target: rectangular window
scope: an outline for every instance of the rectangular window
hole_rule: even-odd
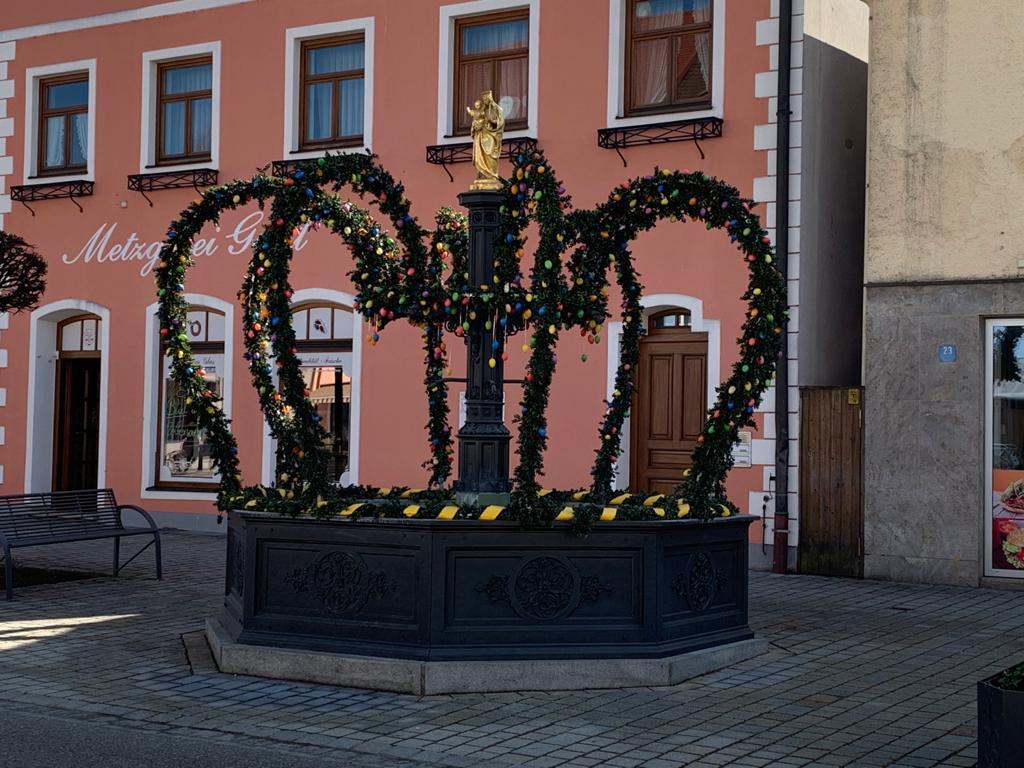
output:
[[[712,32],[713,0],[627,0],[625,46],[625,114],[631,116],[710,108],[712,99]]]
[[[212,131],[213,69],[211,56],[161,63],[157,67],[157,145],[156,159],[158,164],[174,164],[210,161],[211,157]]]
[[[157,486],[193,487],[212,484],[218,481],[206,433],[189,413],[187,395],[170,376],[170,359],[163,357],[159,399],[159,431],[157,439]],[[218,403],[222,403],[225,384],[225,318],[221,313],[193,307],[187,314],[186,330],[193,352],[203,372],[204,381]]]
[[[989,380],[988,389],[990,461],[989,503],[986,512],[986,575],[1024,578],[1024,320],[989,321]]]
[[[528,125],[529,81],[529,45],[530,33],[529,8],[484,16],[474,16],[456,19],[455,26],[453,128],[455,135],[467,135],[470,129],[471,119],[467,111],[484,91],[491,90],[504,112],[507,130],[525,129]]]
[[[39,132],[37,166],[39,175],[60,175],[86,173],[88,164],[89,126],[89,82],[87,73],[77,73],[40,80],[38,124]]]
[[[338,37],[309,40],[301,42],[300,127],[299,150],[312,150],[362,145],[364,130],[365,44],[363,33]]]

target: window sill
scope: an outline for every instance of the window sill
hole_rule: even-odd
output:
[[[217,165],[211,157],[204,160],[199,160],[176,163],[159,163],[142,166],[138,175],[144,175],[162,173],[171,173],[181,171],[193,171],[213,168]]]
[[[184,485],[180,486],[168,485],[155,485],[145,488],[145,493],[163,493],[176,495],[181,494],[198,494],[214,496],[218,493],[218,486],[214,482],[207,491],[206,487],[198,485]]]
[[[598,130],[598,147],[617,150],[625,167],[626,161],[620,150],[629,147],[683,141],[693,141],[704,159],[704,153],[698,142],[704,139],[721,137],[723,133],[723,120],[718,117],[701,117],[665,122],[642,122],[634,125],[610,127]]]
[[[371,151],[368,145],[364,143],[352,145],[343,145],[313,149],[291,150],[287,152],[288,161],[278,161],[280,162],[297,161],[322,158],[329,154],[369,154]]]
[[[88,171],[83,171],[79,173],[55,174],[46,174],[30,176],[26,177],[22,186],[36,186],[78,181],[95,181]]]
[[[142,499],[170,501],[187,501],[202,502],[212,504],[216,502],[216,490],[206,491],[200,490],[174,489],[155,487],[142,489],[140,496]]]

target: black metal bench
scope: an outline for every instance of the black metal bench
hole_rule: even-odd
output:
[[[8,601],[13,600],[13,573],[12,550],[16,548],[110,538],[114,539],[113,576],[117,576],[121,570],[148,548],[154,545],[157,579],[162,579],[162,562],[159,530],[149,513],[135,505],[118,505],[112,489],[99,489],[0,496],[0,548],[3,554],[6,595]],[[120,564],[120,542],[122,537],[139,535],[152,537],[148,543],[124,563]],[[125,527],[122,518],[123,510],[135,511],[148,523],[148,527]]]

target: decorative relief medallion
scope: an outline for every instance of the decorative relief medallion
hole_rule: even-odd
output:
[[[581,576],[578,570],[567,558],[555,556],[529,556],[522,559],[510,575],[496,575],[477,587],[477,591],[486,594],[491,601],[508,603],[521,618],[542,621],[550,621],[566,617],[573,613],[582,602],[593,602],[612,589],[595,576]]]
[[[285,579],[298,594],[311,591],[329,612],[342,615],[359,613],[370,598],[383,598],[395,590],[397,584],[381,571],[370,571],[360,556],[345,552],[331,552],[320,557],[311,565],[293,570],[286,574]]]
[[[671,587],[676,596],[686,600],[692,611],[704,611],[711,605],[718,593],[725,585],[727,581],[725,574],[719,569],[715,567],[709,555],[705,552],[699,552],[690,556],[687,568],[676,576],[672,583]]]

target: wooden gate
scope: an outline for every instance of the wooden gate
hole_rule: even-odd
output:
[[[863,577],[864,526],[863,514],[863,388],[830,388],[800,388],[800,485],[798,569],[802,573]]]

